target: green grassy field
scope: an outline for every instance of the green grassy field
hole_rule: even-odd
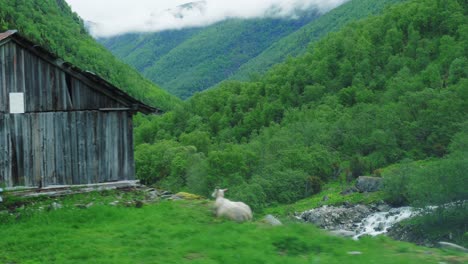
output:
[[[21,207],[12,216],[2,212],[0,227],[0,263],[204,263],[282,263],[428,263],[466,263],[468,258],[460,253],[450,252],[420,247],[407,243],[393,241],[385,237],[367,238],[357,241],[332,236],[308,224],[290,223],[277,227],[273,227],[259,221],[260,215],[255,221],[241,224],[212,217],[210,201],[161,201],[138,208],[131,206],[111,206],[107,204],[116,195],[105,196],[101,194],[91,193],[66,198],[59,200],[43,200],[27,208]],[[55,210],[47,210],[47,205],[54,201],[59,201],[63,208]],[[93,201],[93,205],[86,209],[76,208],[75,203]],[[348,254],[353,251],[360,251],[358,255]]]

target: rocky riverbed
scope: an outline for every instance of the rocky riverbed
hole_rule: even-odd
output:
[[[377,204],[367,205],[353,205],[329,206],[324,206],[303,212],[296,216],[299,220],[312,223],[324,229],[331,230],[338,234],[357,238],[364,235],[371,235],[373,236],[385,233],[396,223],[418,214],[418,210],[408,207],[393,208],[382,202]]]
[[[332,233],[337,235],[359,239],[359,237],[368,235],[373,236],[384,234],[398,240],[406,241],[426,246],[443,246],[452,245],[459,246],[451,243],[438,241],[432,241],[425,237],[419,235],[407,225],[401,225],[400,222],[406,219],[416,216],[432,212],[439,207],[435,206],[423,208],[402,207],[394,208],[383,202],[369,205],[356,204],[356,205],[347,204],[339,206],[323,206],[309,210],[296,214],[296,218],[305,222],[311,223],[321,228],[328,230]],[[459,206],[467,201],[460,201],[443,205],[441,207],[448,207]],[[462,251],[467,249],[461,247]]]

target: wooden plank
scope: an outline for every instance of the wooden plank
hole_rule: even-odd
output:
[[[11,172],[14,186],[19,186],[24,185],[24,165],[23,152],[24,154],[23,145],[23,129],[22,125],[23,115],[14,114],[16,115],[10,115],[10,124],[12,133],[11,136],[11,147],[10,151],[11,159]]]
[[[47,177],[48,173],[48,163],[46,149],[47,151],[47,120],[48,119],[44,118],[44,113],[40,113],[39,115],[38,113],[38,119],[40,120],[41,142],[41,149],[39,153],[40,153],[41,161],[41,182],[40,186],[43,187],[47,186],[47,182],[49,178]]]
[[[12,173],[11,175],[12,162],[11,157],[12,159],[11,152],[11,130],[10,119],[10,115],[6,114],[8,115],[4,115],[5,119],[4,118],[5,132],[6,138],[5,136],[6,141],[5,150],[6,148],[6,153],[5,157],[6,159],[7,167],[5,171],[5,180],[6,186],[13,186]]]
[[[127,148],[126,152],[128,155],[127,161],[128,163],[128,179],[130,180],[134,180],[135,178],[135,170],[134,155],[134,151],[133,146],[134,148],[133,139],[133,124],[132,115],[131,113],[127,113],[128,117],[127,116],[128,124],[126,128],[127,130],[127,144],[128,148]]]
[[[31,88],[34,87],[33,78],[32,63],[30,54],[28,52],[24,52],[24,73],[25,71],[24,77],[25,81],[24,82],[24,86],[25,96],[24,94],[25,102],[25,112],[31,112],[31,109],[34,109],[34,106],[35,98],[33,93],[36,89]]]
[[[61,130],[63,131],[63,135],[64,139],[62,142],[63,155],[64,163],[64,184],[72,184],[73,182],[73,177],[72,179],[73,173],[72,174],[73,169],[72,150],[71,146],[72,142],[70,137],[71,137],[70,125],[71,119],[71,113],[69,112],[65,112],[63,113],[59,113],[62,118],[62,124],[60,124]]]
[[[82,184],[86,183],[86,140],[88,127],[87,129],[85,120],[86,114],[86,112],[76,112],[77,116],[77,120],[78,134],[77,132],[78,140],[77,138],[78,146],[78,172],[79,170],[78,184]]]
[[[98,158],[96,155],[96,123],[95,125],[96,120],[95,117],[97,112],[91,111],[86,112],[87,130],[87,139],[86,146],[87,144],[86,153],[86,165],[87,183],[93,183],[97,181],[95,181],[96,175],[96,159]]]
[[[52,80],[50,79],[51,65],[47,63],[44,63],[44,69],[43,73],[44,81],[45,95],[44,93],[45,99],[45,111],[49,111],[54,110],[52,102],[52,91],[53,93],[51,82],[52,84]]]
[[[18,47],[17,53],[18,57],[17,62],[17,81],[18,91],[24,93],[25,91],[25,69],[24,50],[19,48]]]
[[[9,76],[11,79],[11,83],[10,81],[11,88],[10,88],[12,92],[21,92],[18,90],[17,79],[17,69],[18,71],[17,62],[17,54],[16,45],[14,45],[10,44],[10,49],[12,62],[11,67],[12,67],[11,72]]]
[[[46,127],[45,128],[46,133],[45,134],[45,148],[43,154],[45,158],[47,168],[45,176],[46,180],[46,186],[53,184],[58,184],[55,166],[55,161],[56,157],[55,152],[55,137],[54,120],[55,112],[44,113],[43,117],[45,120]]]
[[[105,164],[105,144],[104,121],[103,115],[99,112],[97,115],[97,121],[96,126],[97,128],[96,137],[97,155],[99,156],[98,167],[98,175],[97,182],[104,182],[105,180],[106,169]]]
[[[51,67],[50,70],[50,78],[51,90],[52,90],[51,94],[52,98],[52,104],[51,109],[55,110],[55,111],[59,109],[60,107],[59,102],[60,104],[59,96],[59,92],[58,75],[57,71],[59,70],[55,67]]]
[[[33,113],[31,115],[32,121],[31,119],[33,129],[32,130],[33,136],[32,134],[33,146],[33,153],[34,158],[33,161],[34,183],[35,186],[42,187],[42,151],[43,147],[41,126],[39,116],[41,114]]]
[[[64,122],[63,113],[57,112],[54,116],[54,129],[55,137],[54,141],[55,153],[55,164],[57,184],[61,184],[62,185],[66,184],[65,175],[66,170],[64,165],[65,161],[64,144],[66,144],[67,140],[64,136],[63,126],[67,124]]]
[[[6,116],[4,114],[0,114],[0,184],[3,185],[8,186],[7,183],[7,173],[10,169],[10,165],[8,160],[8,156],[9,152],[7,141],[8,141],[7,136],[8,127],[5,123]]]
[[[116,182],[119,178],[119,154],[118,156],[119,144],[118,139],[120,132],[120,130],[118,126],[119,122],[118,117],[118,112],[113,112],[109,114],[112,116],[111,121],[111,131],[109,135],[111,139],[112,143],[111,147],[112,149],[112,154],[109,161],[111,163],[112,169],[112,176],[111,180]]]
[[[72,184],[76,184],[79,183],[79,177],[78,156],[78,148],[77,121],[77,112],[70,112],[70,118],[69,122],[70,130],[70,140],[71,160],[72,168],[71,172],[72,176]]]
[[[33,157],[34,159],[33,152],[32,131],[31,114],[24,114],[23,125],[24,130],[23,133],[24,153],[23,157],[24,161],[24,175],[25,181],[24,186],[35,186],[34,182],[33,163]]]
[[[127,127],[128,124],[126,111],[120,114],[121,124],[121,137],[119,138],[120,144],[120,151],[122,163],[121,164],[121,169],[120,178],[123,179],[128,179],[128,152],[127,154],[128,148]]]
[[[8,108],[7,109],[8,105],[6,98],[7,98],[6,81],[6,75],[5,71],[6,65],[5,50],[5,46],[0,46],[0,101],[5,103],[0,104],[0,113],[2,112],[6,112]]]

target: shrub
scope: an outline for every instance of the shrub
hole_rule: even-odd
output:
[[[382,177],[382,169],[375,169],[372,174],[374,177]]]
[[[312,176],[308,178],[306,182],[306,196],[319,193],[322,189],[323,182],[319,177],[315,176]]]
[[[413,205],[419,206],[434,205],[448,203],[453,201],[464,200],[468,198],[468,192],[465,190],[468,183],[468,156],[462,155],[450,155],[449,157],[439,160],[429,162],[415,168],[408,184],[408,198]]]
[[[408,191],[407,187],[410,180],[411,170],[410,162],[406,162],[387,169],[383,174],[384,182],[384,191],[387,197],[386,200],[391,204],[396,206],[403,205],[408,203]]]
[[[359,156],[355,156],[351,159],[350,164],[350,169],[353,177],[356,178],[363,175],[367,172],[369,166],[365,159]]]
[[[229,189],[230,191],[229,197],[232,197],[232,199],[244,202],[250,206],[254,212],[259,211],[264,208],[267,202],[266,199],[266,195],[262,187],[258,183],[248,184],[244,183],[244,184],[237,186],[233,188]]]
[[[303,198],[306,197],[306,193],[305,189],[307,180],[307,176],[304,172],[300,171],[285,169],[287,170],[282,171],[278,170],[267,174],[255,177],[253,180],[262,186],[264,190],[267,197],[267,201],[270,203],[278,202],[279,203],[291,203]]]

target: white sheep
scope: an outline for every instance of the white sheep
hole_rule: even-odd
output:
[[[216,188],[212,195],[216,199],[215,204],[215,211],[217,217],[225,217],[239,222],[251,220],[252,218],[252,212],[249,206],[242,202],[233,202],[228,199],[224,198],[224,193],[229,189],[222,189]]]

